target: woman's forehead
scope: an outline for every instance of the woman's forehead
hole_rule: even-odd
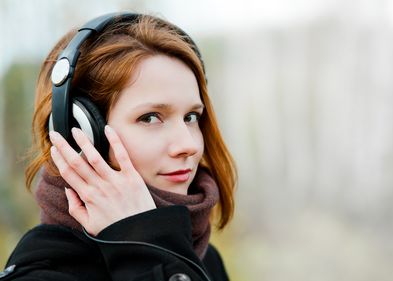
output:
[[[191,69],[180,60],[161,55],[151,57],[147,58],[140,63],[133,74],[130,78],[130,82],[121,92],[120,100],[131,102],[136,106],[143,103],[168,104],[182,102],[186,104],[202,104],[200,97],[198,84],[195,76]]]

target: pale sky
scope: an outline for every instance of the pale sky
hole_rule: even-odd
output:
[[[285,28],[292,25],[309,23],[316,19],[331,16],[340,17],[346,21],[360,22],[362,24],[373,23],[383,18],[388,19],[389,23],[393,23],[393,1],[385,0],[295,0],[200,0],[196,1],[176,0],[137,0],[133,1],[119,0],[55,0],[0,0],[0,27],[1,33],[0,56],[0,76],[8,65],[17,57],[25,60],[40,59],[45,56],[54,43],[69,29],[83,23],[96,16],[109,12],[138,7],[138,12],[146,12],[159,15],[178,25],[193,37],[197,38],[209,34],[249,32],[255,29],[272,28]]]

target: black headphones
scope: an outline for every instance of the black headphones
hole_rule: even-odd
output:
[[[130,13],[111,13],[92,19],[79,29],[78,32],[72,39],[64,50],[60,54],[52,70],[51,78],[52,82],[52,112],[49,118],[49,131],[55,130],[60,133],[75,150],[80,152],[80,149],[73,139],[71,132],[71,128],[75,126],[80,128],[87,136],[104,159],[108,157],[109,144],[104,133],[104,128],[106,124],[105,118],[101,114],[98,108],[87,97],[79,96],[74,96],[70,97],[70,91],[77,61],[80,54],[80,47],[85,40],[101,32],[102,30],[113,22],[125,21],[136,22],[140,14]],[[191,46],[201,62],[205,75],[204,65],[199,50],[193,40],[184,31],[177,27],[173,26],[176,32]]]

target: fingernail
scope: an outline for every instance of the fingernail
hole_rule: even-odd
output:
[[[51,146],[50,150],[51,152],[51,154],[53,154],[57,153],[57,150],[55,146]]]
[[[71,130],[73,136],[75,137],[79,136],[80,132],[81,131],[77,128],[75,127],[74,126]]]
[[[50,139],[52,143],[56,142],[58,139],[58,133],[54,131],[50,131],[49,134]]]
[[[106,125],[105,128],[106,133],[112,133],[113,131],[113,129],[108,125]]]

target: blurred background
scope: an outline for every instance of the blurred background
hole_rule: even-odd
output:
[[[41,62],[57,40],[67,31],[100,14],[123,10],[149,13],[160,16],[178,25],[191,35],[200,47],[207,69],[210,93],[224,137],[237,162],[239,173],[235,217],[230,226],[222,232],[213,234],[213,242],[221,251],[231,279],[236,281],[253,280],[285,281],[292,280],[358,280],[391,280],[393,273],[393,68],[393,1],[383,0],[274,0],[203,0],[193,1],[171,0],[113,0],[109,1],[83,0],[0,0],[0,159],[0,269],[24,232],[38,223],[38,211],[32,195],[25,190],[23,174],[25,164],[21,158],[31,142],[30,133],[35,83]]]

